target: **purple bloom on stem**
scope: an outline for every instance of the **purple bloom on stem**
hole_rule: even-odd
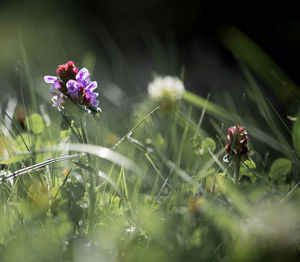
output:
[[[75,65],[73,61],[69,61],[65,64],[59,65],[57,71],[58,77],[52,76],[44,76],[44,82],[52,84],[49,90],[56,90],[60,91],[60,94],[53,92],[51,93],[52,97],[52,101],[54,102],[53,106],[57,107],[60,111],[63,108],[64,100],[69,99],[73,102],[78,104],[82,106],[89,112],[101,112],[100,108],[97,108],[99,101],[95,99],[98,97],[98,93],[93,92],[97,87],[97,81],[90,82],[90,73],[86,68],[82,68],[79,72]]]

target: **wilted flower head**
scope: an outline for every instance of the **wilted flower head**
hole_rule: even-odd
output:
[[[52,84],[50,88],[52,97],[53,105],[59,109],[63,108],[65,103],[68,99],[75,103],[85,107],[89,112],[99,112],[100,108],[97,107],[99,103],[99,101],[95,99],[98,97],[98,93],[93,92],[97,87],[97,81],[90,82],[90,74],[86,68],[82,68],[79,72],[75,65],[73,61],[68,61],[67,64],[59,65],[56,72],[58,76],[44,76],[44,82]]]
[[[179,78],[170,76],[167,76],[163,77],[156,77],[148,86],[148,91],[150,98],[157,100],[168,100],[175,101],[181,99],[185,89],[183,84],[181,80]]]
[[[227,155],[234,155],[242,159],[247,159],[248,157],[248,153],[249,151],[247,143],[248,141],[247,132],[244,127],[242,127],[238,125],[235,125],[227,129],[228,133],[228,134],[226,138],[227,142],[226,149]]]

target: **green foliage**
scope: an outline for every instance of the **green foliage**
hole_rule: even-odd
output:
[[[212,138],[208,137],[201,140],[199,137],[196,137],[194,138],[193,139],[194,153],[197,154],[201,155],[205,154],[209,154],[209,150],[211,152],[214,152],[216,149],[216,144],[214,140]]]
[[[282,158],[278,158],[280,159],[276,159],[272,164],[270,170],[270,177],[275,180],[282,179],[286,179],[286,175],[291,171],[291,166],[292,164],[290,160],[288,159]]]
[[[250,169],[255,169],[256,168],[256,164],[255,163],[252,159],[247,159],[249,160],[244,161],[244,164]]]
[[[251,159],[249,159],[245,161],[241,164],[240,171],[241,175],[243,175],[242,180],[246,180],[246,181],[250,179],[250,181],[254,183],[256,180],[256,178],[254,174],[253,173],[254,169],[256,169],[256,165],[254,161]]]
[[[213,152],[216,150],[216,144],[212,138],[208,137],[209,138],[205,138],[201,143],[201,148],[203,151],[205,153],[210,151]]]
[[[28,130],[32,131],[34,134],[38,134],[42,132],[44,130],[45,126],[44,121],[41,115],[34,113],[29,116],[27,120],[27,124]]]
[[[65,139],[70,137],[71,135],[71,129],[69,128],[65,130],[61,130],[60,135],[62,139]]]

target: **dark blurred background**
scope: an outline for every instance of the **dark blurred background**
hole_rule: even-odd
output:
[[[139,92],[145,92],[152,73],[179,75],[184,71],[186,88],[204,95],[209,91],[213,92],[237,90],[237,97],[241,94],[240,89],[245,83],[234,58],[220,43],[218,33],[223,25],[230,24],[241,30],[259,45],[296,83],[300,82],[298,61],[300,57],[300,24],[297,1],[286,1],[278,3],[266,1],[220,1],[198,0],[185,1],[175,0],[153,0],[149,1],[131,0],[124,1],[112,0],[94,1],[90,0],[80,1],[63,0],[41,1],[2,0],[0,10],[0,70],[2,98],[7,94],[18,94],[19,86],[26,82],[35,86],[42,82],[42,75],[55,73],[56,66],[72,58],[79,67],[86,66],[94,70],[94,76],[103,88],[103,95],[113,103],[119,103],[114,97],[121,93],[129,97]],[[43,92],[36,90],[39,95],[46,97]],[[115,90],[111,94],[109,90]]]

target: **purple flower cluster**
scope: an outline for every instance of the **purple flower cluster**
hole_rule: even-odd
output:
[[[66,99],[69,99],[75,103],[89,108],[98,110],[97,105],[98,107],[99,101],[95,99],[98,97],[98,93],[93,92],[97,87],[97,81],[90,81],[90,74],[86,68],[82,68],[79,72],[75,65],[73,61],[69,61],[63,65],[59,65],[57,71],[58,76],[44,76],[44,82],[52,84],[50,88],[52,97],[53,105],[54,106],[60,109],[63,108],[63,103],[64,105]]]

